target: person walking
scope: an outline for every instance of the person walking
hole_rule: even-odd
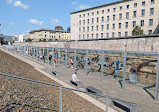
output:
[[[56,58],[53,58],[54,67],[56,67]]]

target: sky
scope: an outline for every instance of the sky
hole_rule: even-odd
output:
[[[44,28],[50,29],[54,29],[57,25],[63,26],[64,30],[68,30],[67,29],[70,25],[70,13],[73,12],[88,8],[97,6],[105,4],[114,2],[120,0],[0,0],[0,25],[1,23],[0,29],[0,33],[1,33],[5,35],[14,35],[27,34],[32,30]]]

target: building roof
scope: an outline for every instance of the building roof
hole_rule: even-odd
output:
[[[33,30],[29,32],[31,34],[37,32],[46,31],[54,33],[57,32],[66,33],[70,33],[68,32],[59,30],[49,29],[40,29],[38,30]]]
[[[73,14],[86,11],[92,10],[98,8],[107,7],[108,6],[117,4],[125,2],[131,1],[133,0],[121,0],[116,2],[115,2],[107,4],[106,4],[99,6],[94,7],[82,10],[70,13],[71,14]]]
[[[56,25],[55,30],[59,30],[63,31],[63,27],[61,26],[57,26]]]

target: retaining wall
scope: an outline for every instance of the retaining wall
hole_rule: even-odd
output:
[[[81,41],[63,42],[34,42],[18,43],[14,43],[14,45],[20,45],[31,46],[48,47],[56,47],[63,48],[69,46],[66,44],[70,44],[70,48],[87,49],[91,49],[114,50],[131,51],[135,51],[152,52],[159,52],[159,39],[156,35],[156,37],[136,38],[124,39],[104,40],[88,41]]]

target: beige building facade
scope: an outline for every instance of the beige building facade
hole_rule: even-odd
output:
[[[40,29],[38,30],[34,30],[29,32],[29,36],[32,40],[33,38],[33,41],[39,41],[40,39],[53,40],[64,40],[69,41],[71,38],[70,32],[63,31],[59,30],[45,29]]]
[[[137,26],[141,27],[141,29],[143,29],[145,35],[154,34],[159,34],[159,0],[122,0],[116,2],[95,7],[79,11],[73,12],[71,14],[71,39],[74,40],[86,39],[107,38],[116,38],[132,36],[132,30]]]

